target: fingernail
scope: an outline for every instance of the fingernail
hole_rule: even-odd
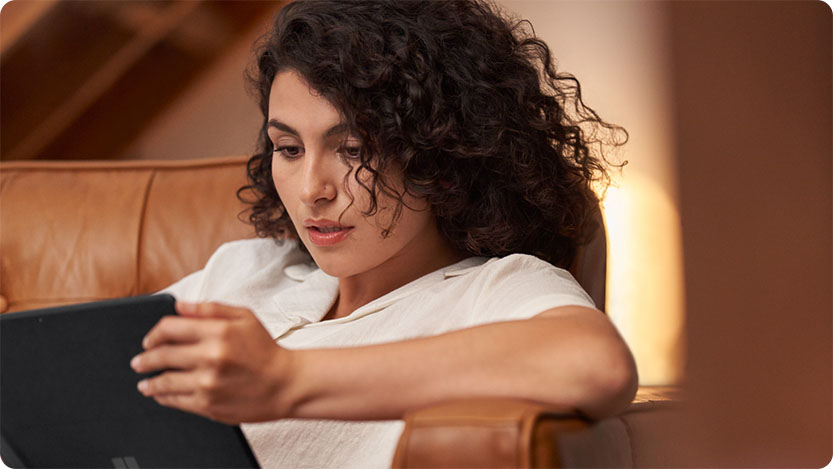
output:
[[[131,360],[130,364],[133,369],[137,369],[139,366],[141,360],[139,356],[137,355]]]
[[[147,337],[144,337],[142,341],[142,344],[143,348],[147,349],[148,347],[149,341]]]
[[[144,396],[145,394],[146,396],[148,384],[147,386],[147,380],[143,380],[139,382],[138,381],[137,387],[140,393],[141,392]]]

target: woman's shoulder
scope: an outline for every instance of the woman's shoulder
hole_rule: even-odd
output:
[[[308,256],[299,249],[297,242],[290,240],[279,240],[272,238],[254,238],[227,242],[218,247],[208,260],[202,269],[189,275],[162,291],[179,298],[194,301],[204,301],[208,300],[235,303],[238,296],[247,295],[259,284],[264,289],[280,281],[287,266],[308,262]]]
[[[513,254],[502,257],[491,258],[474,270],[466,283],[477,292],[480,302],[499,304],[504,308],[508,308],[510,304],[518,304],[526,302],[540,303],[546,298],[549,307],[571,304],[576,304],[594,307],[592,300],[569,271],[551,264],[537,257],[526,254]]]
[[[283,266],[303,262],[307,256],[299,249],[297,241],[293,240],[284,240],[273,238],[252,238],[227,242],[218,247],[206,264],[205,270],[226,269],[231,268],[235,271],[242,269],[249,270],[258,270],[268,266]]]
[[[225,242],[218,247],[213,255],[227,255],[232,253],[236,254],[263,253],[267,252],[276,253],[287,252],[297,248],[297,242],[294,240],[286,240],[269,237],[252,238],[242,239]]]
[[[554,265],[533,255],[516,253],[501,257],[497,257],[491,258],[482,265],[480,275],[488,276],[497,278],[524,277],[533,277],[543,274],[552,275],[574,283],[576,281],[570,272]]]

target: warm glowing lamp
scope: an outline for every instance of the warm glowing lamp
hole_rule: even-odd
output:
[[[683,302],[682,256],[679,214],[669,195],[652,180],[627,167],[624,178],[609,187],[604,196],[603,208],[608,234],[607,304],[606,310],[631,348],[636,360],[640,375],[640,383],[644,385],[677,383],[681,380],[683,367],[683,329],[684,325]]]

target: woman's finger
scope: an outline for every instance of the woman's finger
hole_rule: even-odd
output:
[[[197,368],[204,360],[204,354],[201,347],[194,345],[161,345],[150,349],[136,356],[131,360],[130,364],[134,371],[138,373],[147,373],[159,370],[170,369],[187,370]]]
[[[199,381],[199,374],[192,371],[186,371],[170,370],[151,378],[144,379],[137,384],[137,389],[146,397],[178,394],[193,394],[200,390]]]
[[[148,333],[143,340],[142,344],[145,349],[149,349],[164,343],[195,343],[207,336],[216,325],[214,321],[206,321],[193,318],[172,315],[163,317]]]
[[[206,303],[193,303],[181,301],[176,301],[175,308],[180,315],[188,317],[213,318],[234,319],[245,317],[251,313],[245,308],[236,307],[223,304],[210,302]]]

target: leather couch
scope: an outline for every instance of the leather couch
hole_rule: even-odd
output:
[[[241,221],[245,207],[236,197],[236,190],[245,184],[245,157],[179,161],[73,162],[9,162],[0,164],[0,312],[5,312],[151,293],[202,267],[212,252],[225,241],[255,236],[251,226]],[[411,412],[404,418],[406,426],[395,455],[394,467],[632,467],[665,466],[670,460],[664,429],[674,417],[679,390],[672,387],[641,387],[633,405],[622,415],[599,422],[591,422],[529,402],[503,399],[450,402]],[[599,304],[604,304],[605,244],[603,235],[581,252],[571,270]]]

